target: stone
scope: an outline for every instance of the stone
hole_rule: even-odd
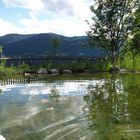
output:
[[[85,72],[90,72],[90,70],[88,69],[86,69]]]
[[[38,74],[48,74],[48,71],[46,69],[42,68],[38,70],[37,73]]]
[[[73,72],[70,70],[62,70],[62,73],[65,74],[71,74]]]
[[[119,72],[122,73],[126,73],[128,71],[125,69],[120,69]]]
[[[30,76],[32,74],[28,73],[25,72],[24,75],[26,76]]]
[[[49,72],[51,74],[59,74],[59,71],[56,69],[50,69]]]
[[[50,107],[45,110],[47,111],[53,111],[55,109],[52,107]]]
[[[24,70],[23,75],[28,76],[32,74],[36,74],[36,71],[32,71],[28,70],[30,71],[25,71]]]

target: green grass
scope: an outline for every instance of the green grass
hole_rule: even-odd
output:
[[[30,70],[30,67],[26,64],[22,64],[16,67],[17,66],[8,66],[10,67],[5,66],[5,62],[1,62],[0,69],[0,77],[7,76],[11,76],[21,74],[25,71],[28,70]]]
[[[140,71],[140,55],[136,54],[138,55],[134,55],[130,52],[126,53],[123,57],[124,58],[120,58],[119,61],[118,66],[119,64],[120,68],[126,69],[130,71]]]

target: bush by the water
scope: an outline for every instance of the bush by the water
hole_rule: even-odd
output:
[[[130,52],[126,53],[123,57],[124,58],[120,58],[119,63],[120,68],[122,68],[132,71],[140,71],[140,55],[136,54],[138,55],[135,55]]]
[[[17,66],[8,66],[10,67],[5,66],[5,62],[1,62],[0,67],[0,76],[10,76],[14,75],[21,74],[25,71],[28,70],[30,70],[30,66],[26,64],[24,64],[24,63],[16,67]]]

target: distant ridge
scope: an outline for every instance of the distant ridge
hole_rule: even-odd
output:
[[[52,33],[42,33],[38,34],[29,34],[25,35],[19,34],[8,34],[0,37],[0,46],[3,46],[4,54],[7,56],[12,56],[10,57],[17,56],[24,56],[22,57],[29,56],[34,57],[34,56],[38,57],[45,56],[51,56],[55,55],[60,56],[79,57],[100,57],[104,56],[104,52],[99,48],[89,48],[88,45],[88,40],[87,36],[83,36],[67,37],[65,36]],[[54,49],[54,48],[51,42],[52,42],[53,39],[58,39],[60,43],[59,42],[59,47],[56,49]]]

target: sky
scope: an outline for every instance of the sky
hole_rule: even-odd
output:
[[[38,33],[50,33],[50,32],[62,35],[69,36],[77,36],[86,35],[86,33],[89,29],[88,25],[85,21],[85,20],[89,20],[91,18],[92,14],[89,7],[91,4],[92,0],[0,0],[0,36],[11,33],[27,34]]]

